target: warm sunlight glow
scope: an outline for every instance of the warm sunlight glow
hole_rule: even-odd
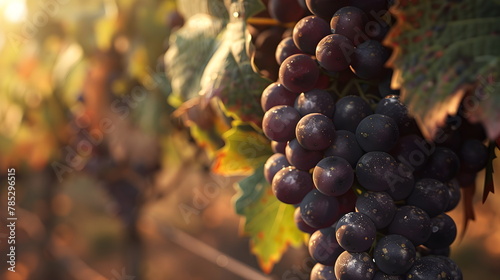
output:
[[[22,21],[25,18],[26,14],[26,4],[24,0],[0,0],[0,7],[3,11],[3,15],[6,20],[14,23]]]

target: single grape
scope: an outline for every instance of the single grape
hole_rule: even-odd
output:
[[[415,206],[408,205],[398,208],[392,222],[388,227],[388,234],[398,234],[403,236],[409,239],[416,246],[422,244],[430,238],[431,232],[431,221],[427,213],[421,209]]]
[[[338,243],[336,239],[335,228],[333,227],[328,227],[326,228],[320,229],[314,232],[311,236],[308,243],[308,248],[310,256],[316,261],[324,265],[329,265],[334,264],[338,257],[344,250]]]
[[[427,256],[416,260],[413,266],[407,273],[407,279],[418,280],[441,279],[452,279],[452,270],[447,262],[438,257],[434,256]]]
[[[390,195],[385,192],[373,192],[369,191],[365,192],[358,196],[356,203],[356,208],[357,212],[363,213],[371,219],[374,223],[377,229],[381,229],[384,228],[390,224],[396,212],[396,206],[393,200]]]
[[[327,196],[314,189],[307,194],[304,198],[300,204],[301,214],[302,218],[309,226],[317,228],[323,228],[331,226],[334,222],[338,220],[339,216],[339,203],[336,197]]]
[[[290,164],[301,170],[309,170],[315,167],[318,162],[323,158],[323,153],[320,151],[314,151],[308,150],[302,147],[296,139],[292,139],[294,140],[289,141],[285,149],[285,153],[286,157]]]
[[[459,156],[461,161],[461,167],[464,172],[478,172],[484,168],[485,168],[489,157],[488,150],[484,144],[480,140],[474,139],[466,139],[462,144],[459,152]]]
[[[427,247],[431,249],[440,249],[447,248],[453,243],[455,239],[457,234],[457,230],[456,225],[452,218],[446,214],[443,213],[431,219],[431,234],[428,240],[423,244]]]
[[[287,160],[284,154],[278,153],[276,153],[269,157],[265,164],[264,165],[264,175],[266,179],[269,183],[271,183],[276,173],[280,170],[285,167],[290,166],[290,164]]]
[[[297,228],[303,232],[311,234],[315,232],[318,229],[308,225],[303,219],[300,212],[300,207],[297,207],[294,212],[294,220],[297,227]]]
[[[261,106],[264,112],[269,111],[272,107],[281,105],[294,106],[295,101],[297,97],[297,94],[289,91],[284,86],[280,84],[275,82],[266,87],[262,93],[261,98]]]
[[[282,84],[290,91],[298,94],[299,93],[311,90],[313,89],[318,79],[319,75],[319,68],[315,60],[308,55],[302,54],[295,54],[285,59],[281,65],[279,69],[279,79]]]
[[[442,147],[436,147],[434,152],[429,158],[423,171],[423,176],[445,182],[450,180],[457,175],[460,169],[460,161],[458,156],[451,149]]]
[[[383,237],[378,241],[373,254],[375,263],[380,270],[389,275],[398,275],[406,273],[411,268],[415,261],[416,257],[416,250],[412,242],[403,236],[395,234],[387,235]]]
[[[342,71],[348,69],[351,62],[351,57],[355,51],[353,43],[346,37],[340,34],[331,34],[322,38],[318,43],[315,52],[319,65],[328,71],[335,72]]]
[[[293,29],[293,40],[296,46],[302,51],[311,55],[315,55],[316,47],[321,39],[330,34],[330,28],[327,22],[323,19],[319,17],[315,16],[308,16],[303,18],[297,22]]]
[[[305,116],[300,119],[296,126],[296,138],[298,141],[305,149],[319,151],[324,150],[330,146],[335,135],[335,128],[331,119],[324,115],[319,113],[312,113]]]
[[[449,192],[447,188],[444,184],[437,180],[428,178],[423,178],[415,183],[413,191],[407,199],[407,204],[416,206],[420,208],[426,212],[431,218],[440,214],[444,212],[448,206],[449,196]]]
[[[357,127],[360,121],[366,117],[366,116],[371,115],[373,111],[368,103],[359,96],[350,95],[339,99],[335,105],[335,110],[333,118],[334,123],[336,130],[347,130],[355,133]]]
[[[325,19],[331,19],[331,18],[337,10],[343,7],[348,5],[349,1],[350,0],[338,0],[334,1],[328,0],[306,0],[306,4],[309,10],[310,11],[315,15]]]
[[[376,228],[374,223],[367,215],[357,212],[350,212],[341,217],[337,223],[336,230],[336,235],[338,243],[347,251],[352,252],[360,252],[367,251],[372,245],[376,236]]]
[[[277,63],[281,65],[285,59],[292,55],[297,54],[301,54],[302,52],[301,50],[297,48],[293,41],[293,37],[290,36],[283,39],[282,40],[278,45],[276,49],[275,55]]]
[[[325,195],[334,196],[339,196],[345,194],[351,187],[354,181],[354,172],[349,163],[345,159],[335,156],[327,157],[318,162],[313,171],[313,181],[316,188]]]
[[[263,119],[262,124],[263,132],[269,139],[280,142],[287,141],[291,140],[295,138],[295,128],[297,124],[300,119],[300,115],[294,107],[283,105],[273,107],[265,113]]]
[[[444,264],[448,267],[451,272],[451,279],[454,280],[463,280],[463,276],[461,271],[457,264],[452,260],[448,257],[442,256],[435,256],[438,258],[442,260]]]
[[[399,138],[399,130],[396,122],[392,118],[385,115],[373,114],[364,118],[358,125],[356,132],[356,139],[362,149],[367,152],[374,151],[380,151],[387,152],[391,150],[397,142]]]
[[[398,172],[398,164],[388,153],[375,151],[377,152],[369,152],[363,155],[359,160],[356,166],[356,177],[361,186],[370,191],[385,191],[391,188],[395,188],[396,184],[401,180],[401,178]]]
[[[337,130],[334,138],[330,147],[325,150],[325,157],[332,156],[336,156],[344,158],[348,161],[352,168],[356,168],[356,164],[359,159],[364,153],[359,145],[356,140],[355,134],[349,131],[345,130]]]
[[[335,13],[331,19],[330,24],[332,34],[338,34],[342,35],[346,37],[356,46],[363,42],[366,37],[363,33],[366,25],[368,21],[368,18],[364,11],[356,7],[350,6],[345,6],[340,9]]]
[[[289,166],[284,168],[277,172],[272,181],[272,188],[273,192],[277,199],[284,203],[289,204],[295,204],[300,203],[306,194],[314,188],[313,182],[310,173],[297,169],[293,166]]]
[[[303,116],[312,113],[320,113],[327,116],[327,117],[332,118],[335,110],[335,101],[331,94],[325,90],[317,89],[313,89],[313,90],[302,93],[296,98],[295,103],[295,107],[299,113]]]
[[[338,258],[335,264],[335,268],[334,268],[336,279],[347,280],[372,280],[375,273],[375,265],[373,261],[371,256],[366,252],[358,253],[353,253],[345,251]]]
[[[362,43],[357,46],[353,55],[350,68],[359,78],[366,79],[372,79],[381,77],[385,71],[384,65],[389,57],[390,56],[390,52],[386,47],[382,46],[380,42],[373,40],[369,40]]]
[[[330,265],[325,265],[318,263],[312,268],[312,270],[310,276],[310,280],[338,280],[335,276],[334,269],[334,267]]]
[[[375,110],[375,113],[385,115],[391,118],[396,121],[399,130],[402,135],[409,131],[412,127],[413,122],[412,118],[408,114],[408,110],[406,106],[400,100],[399,96],[395,95],[386,96],[386,97],[379,101]]]

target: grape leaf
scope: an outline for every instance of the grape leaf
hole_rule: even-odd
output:
[[[397,20],[387,37],[385,43],[393,47],[394,51],[388,65],[394,68],[392,87],[401,88],[402,98],[417,121],[426,137],[431,138],[443,123],[447,115],[456,113],[463,98],[467,101],[462,108],[470,120],[483,122],[489,137],[493,139],[500,134],[500,113],[498,109],[500,105],[500,37],[500,2],[485,0],[441,1],[419,0],[402,0],[390,10]]]
[[[201,89],[200,94],[209,99],[216,97],[221,99],[223,108],[226,114],[234,118],[247,122],[251,122],[258,127],[260,126],[263,114],[260,104],[260,96],[265,87],[269,84],[269,81],[261,77],[253,71],[246,49],[246,27],[245,16],[248,12],[244,3],[247,1],[233,1],[229,7],[230,19],[222,35],[221,44],[206,67],[203,75],[201,79]]]
[[[270,146],[269,141],[266,137],[259,133],[251,126],[242,122],[234,121],[231,129],[224,133],[222,136],[225,142],[224,147],[217,152],[215,161],[212,170],[215,173],[228,176],[248,176],[254,173],[255,168],[263,164],[272,153]]]
[[[224,22],[220,19],[211,16],[207,14],[196,14],[188,19],[183,27],[178,30],[171,38],[170,47],[165,56],[166,73],[171,82],[172,89],[172,93],[168,101],[174,106],[178,105],[172,99],[176,99],[182,102],[197,96],[200,90],[200,79],[204,71],[207,64],[220,43],[216,36],[223,30]]]
[[[239,184],[239,188],[240,192],[235,201],[237,211],[245,217],[242,226],[242,233],[250,237],[251,250],[258,258],[259,265],[265,273],[270,273],[275,263],[279,261],[289,245],[300,246],[303,242],[304,234],[296,227],[293,216],[295,208],[291,205],[285,204],[276,199],[269,185],[266,181],[263,174],[263,166],[260,166],[253,175],[243,180]]]

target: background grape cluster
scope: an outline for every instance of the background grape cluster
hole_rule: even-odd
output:
[[[488,152],[484,144],[486,135],[481,125],[469,123],[460,113],[450,117],[431,142],[426,140],[395,90],[390,89],[391,70],[383,67],[392,52],[381,43],[393,20],[387,12],[391,1],[296,1],[270,0],[268,4],[269,14],[280,22],[296,22],[293,28],[282,32],[282,39],[275,49],[274,56],[279,67],[274,76],[272,67],[265,69],[268,77],[276,79],[262,92],[261,105],[265,113],[262,124],[265,135],[271,140],[274,153],[265,164],[264,174],[280,202],[296,205],[295,220],[299,229],[310,234],[308,245],[310,255],[317,262],[311,273],[311,279],[462,279],[461,271],[449,257],[450,247],[457,235],[456,223],[446,213],[456,207],[461,198],[461,188],[473,186],[477,172],[487,166]],[[256,44],[256,53],[268,51]]]

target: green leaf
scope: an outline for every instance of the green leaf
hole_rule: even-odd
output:
[[[170,47],[165,55],[166,73],[171,82],[172,90],[172,99],[176,98],[185,101],[197,96],[200,90],[200,80],[205,70],[205,67],[219,46],[219,41],[217,37],[224,27],[224,21],[206,14],[197,14],[188,19],[184,26],[177,31],[171,38]]]
[[[239,184],[239,193],[235,201],[236,211],[244,216],[242,233],[250,237],[251,252],[257,256],[259,264],[264,272],[269,273],[272,269],[275,263],[279,261],[284,253],[290,245],[298,247],[303,243],[304,235],[296,226],[294,220],[294,214],[295,208],[291,205],[285,204],[276,199],[269,185],[266,181],[263,174],[263,166],[259,166],[253,175],[243,180]]]
[[[216,173],[228,176],[248,176],[254,173],[255,169],[263,164],[272,153],[268,139],[264,136],[256,131],[253,127],[247,124],[239,122],[233,122],[232,128],[223,134],[222,137],[224,139],[225,143],[224,147],[217,152],[215,161],[211,170]]]
[[[221,44],[206,67],[203,75],[201,79],[201,89],[200,93],[208,99],[216,97],[221,99],[225,113],[236,119],[253,123],[258,127],[260,126],[263,114],[260,104],[260,96],[262,92],[269,83],[269,81],[261,77],[253,71],[246,49],[246,24],[244,16],[248,13],[247,8],[251,9],[251,15],[260,9],[258,4],[253,5],[251,4],[246,5],[241,1],[233,1],[229,9],[231,17],[226,29],[221,36]]]
[[[500,134],[500,113],[498,109],[500,105],[500,47],[500,5],[498,1],[481,0],[447,1],[438,2],[427,0],[402,0],[391,10],[397,19],[385,41],[395,49],[389,64],[394,68],[393,86],[402,88],[402,98],[420,125],[425,135],[430,139],[437,131],[439,126],[443,124],[448,114],[456,114],[464,97],[468,104],[463,108],[470,121],[479,121],[483,123],[491,139]]]

